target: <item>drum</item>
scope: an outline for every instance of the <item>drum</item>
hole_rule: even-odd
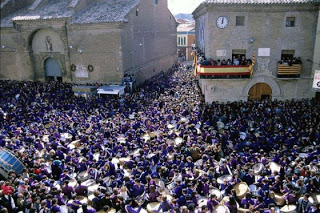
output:
[[[100,153],[96,153],[93,155],[93,159],[97,161],[99,161]]]
[[[160,206],[160,202],[152,202],[147,205],[147,209],[148,213],[152,213],[156,211]]]
[[[96,197],[94,196],[96,195],[92,194],[88,196],[88,200],[91,201]]]
[[[295,213],[296,211],[296,207],[297,209],[296,205],[287,205],[283,206],[280,210],[280,212],[287,213]]]
[[[61,136],[61,140],[64,141],[72,139],[72,135],[69,133],[62,133]]]
[[[78,183],[76,179],[70,179],[68,185],[69,186],[70,186],[74,188],[76,188],[78,185]]]
[[[224,205],[218,204],[213,211],[213,213],[230,213],[230,211],[228,207]]]
[[[177,145],[177,146],[181,144],[183,141],[184,140],[180,137],[178,137],[174,139],[175,145]]]
[[[215,194],[216,195],[218,200],[220,201],[222,197],[222,195],[219,189],[215,188],[214,188],[210,190],[210,194]]]
[[[114,164],[119,164],[120,162],[118,158],[112,158],[111,162]]]
[[[97,182],[93,179],[89,179],[85,181],[80,184],[86,186],[88,187],[93,185]]]
[[[158,137],[157,136],[157,132],[152,132],[149,134],[151,139]]]
[[[185,117],[182,117],[180,120],[181,123],[188,123],[189,121],[189,119]]]
[[[0,168],[5,171],[1,174],[6,178],[8,178],[8,172],[12,170],[15,171],[16,174],[21,174],[23,171],[25,167],[21,161],[9,150],[2,148],[0,148]]]
[[[130,158],[126,157],[128,158],[119,158],[119,163],[122,165],[124,165],[124,163],[130,161]]]
[[[219,121],[218,120],[217,125],[219,129],[223,129],[225,125],[223,122]]]
[[[84,172],[80,172],[77,176],[77,179],[81,182],[85,181],[89,179],[89,173],[86,171],[82,171]]]
[[[313,194],[311,195],[315,202],[319,204],[320,204],[320,194],[315,193],[311,193]]]
[[[262,163],[258,163],[253,166],[254,173],[255,175],[260,174],[260,173],[263,169],[264,167]]]
[[[194,165],[199,167],[203,165],[203,161],[204,160],[201,159],[197,160],[194,164]]]
[[[43,135],[42,141],[45,142],[49,142],[49,135]]]
[[[271,162],[270,164],[270,168],[272,172],[273,173],[278,172],[279,173],[281,168],[282,167],[278,164],[274,162]]]
[[[244,140],[245,139],[247,134],[244,132],[240,132],[239,136],[240,134],[240,139]]]
[[[299,157],[302,158],[308,158],[308,153],[299,153]]]
[[[230,175],[224,175],[220,177],[217,179],[217,181],[219,184],[223,184],[225,180],[226,181],[229,182],[232,178],[232,176]]]
[[[94,193],[94,192],[98,190],[100,185],[98,184],[94,184],[89,186],[88,187],[88,193],[89,195]]]
[[[63,213],[68,213],[68,209],[67,205],[63,205],[61,206],[60,207],[60,212]]]
[[[135,118],[135,115],[134,114],[130,114],[128,117],[130,118],[128,119],[132,119],[131,120]]]
[[[252,195],[257,196],[258,194],[257,186],[255,185],[249,185],[250,193],[251,191]]]
[[[123,136],[121,136],[117,138],[117,141],[123,144],[126,143],[126,138]]]
[[[205,197],[201,197],[201,198],[197,200],[198,205],[201,209],[202,206],[207,205],[207,203],[208,199]]]
[[[310,145],[311,146],[307,146],[302,149],[303,152],[306,153],[310,152],[312,151],[309,151],[314,149],[314,146]]]
[[[143,135],[142,138],[143,139],[146,141],[150,140],[150,135],[147,133]]]
[[[78,200],[83,204],[87,204],[88,202],[88,198],[84,196],[77,196],[76,199]]]
[[[246,194],[250,191],[248,186],[245,182],[241,182],[237,184],[236,184],[233,189],[235,190],[236,194],[236,196],[240,199],[244,198]]]
[[[168,129],[172,129],[176,127],[175,126],[171,124],[168,124],[167,127]]]
[[[155,153],[151,153],[147,155],[148,160],[149,159],[153,158],[156,154]]]
[[[283,206],[285,203],[284,195],[283,194],[275,193],[275,199],[276,203],[280,206]]]
[[[74,148],[79,147],[81,143],[80,144],[80,140],[77,140],[73,141],[69,144],[66,146],[71,149],[76,149]]]

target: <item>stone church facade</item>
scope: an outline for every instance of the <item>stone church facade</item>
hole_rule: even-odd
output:
[[[208,0],[200,5],[193,13],[196,23],[196,45],[206,58],[225,60],[241,54],[248,59],[256,58],[251,75],[244,77],[230,77],[228,73],[218,79],[213,77],[214,67],[210,70],[210,76],[204,73],[198,77],[201,88],[207,102],[218,101],[244,101],[263,98],[280,100],[310,98],[314,97],[316,92],[312,90],[312,82],[315,70],[320,70],[320,0],[288,0],[284,1],[276,0]],[[283,58],[289,56],[301,58],[302,64],[291,66],[277,63]],[[234,68],[229,67],[226,72],[232,72]]]
[[[102,83],[121,84],[124,74],[134,74],[139,83],[162,71],[167,71],[176,61],[176,21],[167,6],[167,1],[143,0],[31,0],[24,1],[13,0],[7,0],[1,2],[1,62],[0,79],[27,80],[39,81],[52,80],[59,80],[64,82],[83,83]]]

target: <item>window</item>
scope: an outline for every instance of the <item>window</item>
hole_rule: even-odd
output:
[[[286,27],[295,27],[295,17],[287,17],[286,20]]]
[[[186,37],[184,37],[183,40],[183,45],[186,45]]]
[[[290,60],[292,60],[294,58],[295,50],[282,50],[281,55],[281,60],[285,61]]]
[[[154,4],[158,4],[158,0],[154,0]]]
[[[179,36],[178,39],[178,45],[180,45],[181,38]]]
[[[236,16],[236,26],[244,26],[245,24],[245,16]]]
[[[136,9],[136,16],[140,15],[139,14],[139,9]]]

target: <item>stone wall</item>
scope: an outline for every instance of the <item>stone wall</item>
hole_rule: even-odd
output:
[[[165,71],[172,66],[172,64],[176,62],[177,56],[177,48],[176,39],[177,33],[175,20],[171,13],[167,7],[167,1],[158,1],[157,5],[153,1],[147,0],[141,0],[140,4],[126,16],[130,23],[125,23],[122,32],[122,44],[124,68],[125,73],[134,74],[138,82],[141,82],[162,71]]]

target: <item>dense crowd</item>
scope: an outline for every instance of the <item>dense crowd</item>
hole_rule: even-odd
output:
[[[193,78],[192,71],[179,67],[174,67],[167,72],[157,75],[121,98],[113,97],[95,97],[87,99],[73,96],[71,84],[52,82],[26,82],[0,81],[0,146],[14,153],[27,166],[21,174],[9,172],[9,178],[0,182],[0,212],[42,212],[60,212],[64,213],[81,212],[119,212],[134,213],[150,211],[157,212],[245,212],[276,212],[280,208],[291,207],[293,211],[306,213],[319,212],[320,192],[320,127],[319,102],[313,99],[282,101],[257,101],[205,104],[197,83]]]

